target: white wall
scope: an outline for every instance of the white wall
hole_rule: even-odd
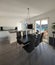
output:
[[[35,25],[34,23],[36,22],[34,21],[41,19],[39,20],[47,18],[48,20],[48,30],[49,36],[53,37],[51,36],[53,36],[52,31],[52,23],[55,22],[55,10],[51,10],[53,11],[50,11],[46,13],[42,14],[38,16],[36,16],[32,18],[31,18],[29,23],[33,23]],[[35,27],[35,26],[34,26],[34,27]]]
[[[0,26],[9,26],[14,27],[18,25],[18,18],[15,18],[7,16],[0,16]]]
[[[18,24],[18,31],[26,31],[27,27],[26,24],[27,26],[26,22],[22,22]]]

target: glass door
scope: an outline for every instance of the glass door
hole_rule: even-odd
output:
[[[48,19],[44,19],[40,20],[37,20],[35,23],[35,29],[36,33],[44,33],[43,37],[43,41],[48,41]]]
[[[40,33],[41,31],[40,24],[40,20],[39,20],[37,21],[36,21],[35,25],[35,29],[36,33]]]

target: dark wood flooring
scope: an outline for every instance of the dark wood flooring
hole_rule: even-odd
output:
[[[11,44],[10,44],[6,41],[2,42],[0,42],[0,65],[55,65],[55,49],[51,46],[47,44],[41,43],[30,53],[28,53],[21,47],[23,46],[19,46],[21,45],[15,43]]]

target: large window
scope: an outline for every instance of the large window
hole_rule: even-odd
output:
[[[47,30],[48,30],[48,19],[44,19],[42,20],[37,20],[35,24],[35,31],[39,30],[37,31],[42,32],[43,32]]]
[[[41,32],[47,31],[48,29],[48,20],[46,18],[45,20],[41,20]]]
[[[42,30],[40,28],[40,20],[36,21],[36,32],[38,29],[38,31]]]

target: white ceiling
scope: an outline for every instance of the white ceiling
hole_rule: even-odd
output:
[[[10,17],[16,18],[20,19],[18,20],[20,21],[25,18],[27,17],[27,11],[28,13],[27,8],[30,8],[30,17],[36,16],[49,11],[53,9],[55,9],[55,0],[0,0],[0,16],[8,17],[12,18]]]

